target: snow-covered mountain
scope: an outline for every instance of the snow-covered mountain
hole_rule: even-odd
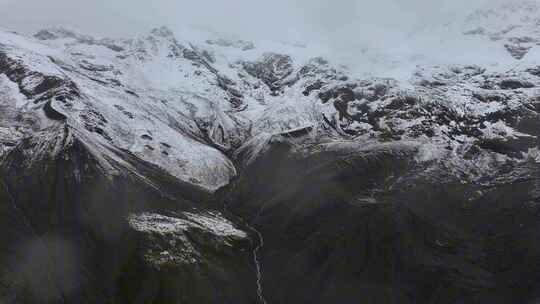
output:
[[[349,303],[363,294],[374,298],[369,303],[455,303],[477,299],[505,304],[520,275],[533,286],[519,293],[520,299],[532,296],[539,248],[523,251],[537,235],[539,193],[540,131],[540,6],[533,1],[486,8],[433,28],[421,28],[408,37],[418,48],[365,49],[350,68],[296,45],[224,38],[211,33],[175,33],[163,27],[130,39],[97,38],[61,27],[41,30],[32,37],[0,30],[0,229],[0,243],[13,250],[0,251],[0,302],[62,303],[250,303],[261,301],[285,303]],[[49,266],[65,259],[63,269]],[[403,250],[403,256],[393,256],[395,250]],[[368,247],[359,253],[359,242]],[[390,288],[396,293],[387,299]],[[371,229],[382,229],[380,236]]]
[[[538,20],[538,13],[540,5],[537,1],[485,1],[486,4],[467,14],[450,14],[445,17],[441,17],[436,24],[431,19],[424,22],[420,20],[417,27],[410,31],[389,39],[382,37],[370,45],[366,43],[360,50],[362,56],[355,54],[346,56],[341,61],[358,69],[360,73],[368,72],[406,80],[417,65],[462,64],[478,64],[494,70],[506,71],[515,65],[533,65],[537,63],[539,54],[538,41],[540,37],[540,28]]]

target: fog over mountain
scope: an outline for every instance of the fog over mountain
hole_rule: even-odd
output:
[[[378,1],[362,0],[343,0],[338,2],[327,0],[299,0],[295,1],[279,0],[268,1],[262,0],[202,0],[198,1],[176,0],[135,1],[125,0],[52,0],[46,1],[24,0],[1,0],[0,5],[0,18],[2,26],[25,32],[31,32],[46,26],[59,24],[72,26],[90,33],[117,36],[135,34],[153,27],[164,25],[174,28],[193,26],[224,32],[228,32],[255,38],[325,41],[340,39],[354,44],[355,40],[376,39],[385,39],[385,35],[394,32],[406,32],[418,26],[448,20],[451,15],[465,14],[471,9],[493,1],[479,0],[382,0]]]
[[[48,26],[62,25],[77,29],[81,32],[110,37],[130,37],[163,25],[167,26],[179,35],[184,29],[198,29],[255,41],[268,40],[296,43],[309,46],[308,50],[313,56],[322,55],[330,57],[359,73],[372,72],[386,77],[389,68],[383,65],[373,64],[373,58],[358,58],[358,54],[377,47],[376,57],[398,52],[402,56],[417,57],[426,53],[442,55],[434,61],[448,60],[461,51],[448,49],[457,46],[455,41],[450,42],[452,35],[446,35],[443,26],[460,18],[465,18],[474,9],[497,4],[516,2],[516,0],[442,0],[438,1],[424,0],[383,0],[379,1],[355,0],[332,1],[328,0],[269,1],[257,0],[234,0],[226,1],[212,0],[190,1],[159,0],[155,1],[101,0],[86,1],[80,0],[55,0],[45,1],[23,0],[2,0],[0,4],[0,19],[3,27],[29,34]],[[426,28],[435,29],[426,36],[439,37],[448,45],[425,40],[418,32]],[[480,58],[485,51],[480,49]]]

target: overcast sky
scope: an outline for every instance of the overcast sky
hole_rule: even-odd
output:
[[[250,0],[53,0],[0,0],[0,27],[7,28],[23,32],[32,32],[47,25],[69,25],[87,32],[105,35],[119,36],[136,34],[158,25],[167,25],[173,28],[181,26],[190,26],[201,27],[253,37],[299,40],[316,40],[332,35],[353,39],[359,33],[376,36],[377,32],[403,31],[428,20],[436,21],[449,14],[463,13],[487,0]]]

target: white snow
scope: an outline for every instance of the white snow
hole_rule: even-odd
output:
[[[201,229],[216,236],[223,237],[229,237],[246,238],[247,234],[239,229],[235,228],[233,224],[218,213],[209,213],[198,214],[187,212],[182,212],[183,218],[179,217],[171,217],[153,213],[146,213],[131,215],[128,219],[129,224],[136,230],[142,232],[152,232],[162,234],[181,234],[191,229]]]
[[[485,75],[522,75],[522,68],[540,65],[540,46],[532,45],[528,54],[520,61],[510,56],[504,45],[522,36],[540,40],[539,8],[531,4],[495,6],[491,4],[467,17],[441,21],[440,25],[421,28],[403,40],[398,37],[388,46],[368,46],[352,58],[341,58],[313,45],[302,46],[272,41],[243,41],[237,37],[224,37],[215,33],[186,29],[174,34],[163,27],[131,39],[112,39],[92,37],[70,29],[56,28],[49,30],[60,38],[42,41],[0,29],[0,51],[32,73],[22,81],[21,88],[32,89],[41,83],[43,74],[74,83],[80,96],[66,102],[54,99],[50,106],[66,116],[68,125],[89,142],[102,159],[117,159],[110,150],[123,149],[185,181],[213,191],[228,183],[238,172],[225,153],[246,152],[252,161],[275,135],[308,127],[318,131],[323,123],[323,116],[331,120],[338,116],[332,99],[323,105],[315,93],[304,96],[305,87],[322,80],[325,89],[357,81],[359,76],[376,75],[365,79],[387,84],[395,95],[412,92],[427,98],[414,106],[421,110],[430,103],[453,112],[460,117],[483,117],[501,110],[517,108],[531,92],[497,92],[509,98],[509,102],[498,100],[479,101],[471,96],[484,91],[479,87]],[[16,143],[24,136],[51,126],[40,110],[44,106],[24,97],[15,83],[0,74],[0,105],[10,109],[0,114],[0,141]],[[256,61],[269,52],[290,55],[294,72],[285,80],[293,80],[301,68],[311,64],[315,69],[290,86],[285,85],[283,94],[274,97],[268,87],[243,69],[243,63]],[[365,134],[355,140],[375,137],[393,128],[404,131],[429,123],[429,112],[412,118],[382,117],[377,130],[367,122],[338,123],[336,132],[346,138],[342,127]],[[425,160],[442,157],[440,149],[449,143],[448,133],[462,126],[455,121],[447,125],[434,127],[434,136],[422,149],[419,159]],[[483,127],[484,136],[522,136],[501,121]],[[355,109],[367,103],[371,110],[383,109],[391,99],[368,102],[362,100],[349,109],[349,114],[363,114]],[[242,104],[236,108],[230,101],[232,94],[218,84],[226,78],[229,86],[241,93]],[[17,113],[22,113],[36,122],[22,125],[14,120]],[[421,81],[441,81],[446,84],[442,89],[425,87]],[[452,141],[451,148],[457,149],[457,140],[469,145],[473,140],[465,136]],[[329,63],[312,58],[322,54],[329,58]],[[477,69],[486,69],[481,76],[476,75]],[[478,28],[484,28],[476,34],[467,33]],[[392,81],[380,77],[394,77]],[[339,64],[346,62],[348,69]],[[338,80],[346,75],[348,80]]]

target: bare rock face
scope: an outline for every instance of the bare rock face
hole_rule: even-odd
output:
[[[205,213],[199,214],[185,212],[177,215],[168,216],[152,213],[132,214],[128,220],[139,252],[132,258],[130,266],[122,275],[120,281],[124,288],[129,288],[130,292],[120,293],[125,301],[141,300],[150,303],[177,303],[181,301],[187,303],[214,303],[218,301],[234,303],[250,303],[256,300],[255,288],[253,281],[253,272],[251,268],[251,244],[246,233],[234,227],[234,225],[218,213]],[[252,291],[238,292],[238,288],[247,288]]]
[[[149,243],[149,248],[141,253],[149,265],[158,269],[169,266],[179,266],[187,264],[196,264],[200,265],[206,263],[208,258],[204,258],[205,250],[198,249],[198,247],[210,247],[221,253],[225,253],[230,249],[247,239],[247,234],[235,228],[233,224],[218,214],[194,214],[185,212],[181,215],[186,218],[169,217],[156,214],[145,213],[138,215],[131,215],[128,220],[131,228],[144,236],[144,240]]]
[[[284,80],[287,76],[291,75],[293,71],[292,61],[291,56],[273,53],[266,53],[257,62],[248,62],[244,63],[244,69],[251,75],[261,80],[273,91],[279,90],[282,85],[280,82]]]
[[[516,45],[506,44],[505,47],[510,54],[516,59],[520,60],[524,58],[525,56],[529,51],[532,47],[530,46],[526,46]]]
[[[535,76],[536,76],[540,77],[540,67],[533,67],[526,70],[526,71]]]

